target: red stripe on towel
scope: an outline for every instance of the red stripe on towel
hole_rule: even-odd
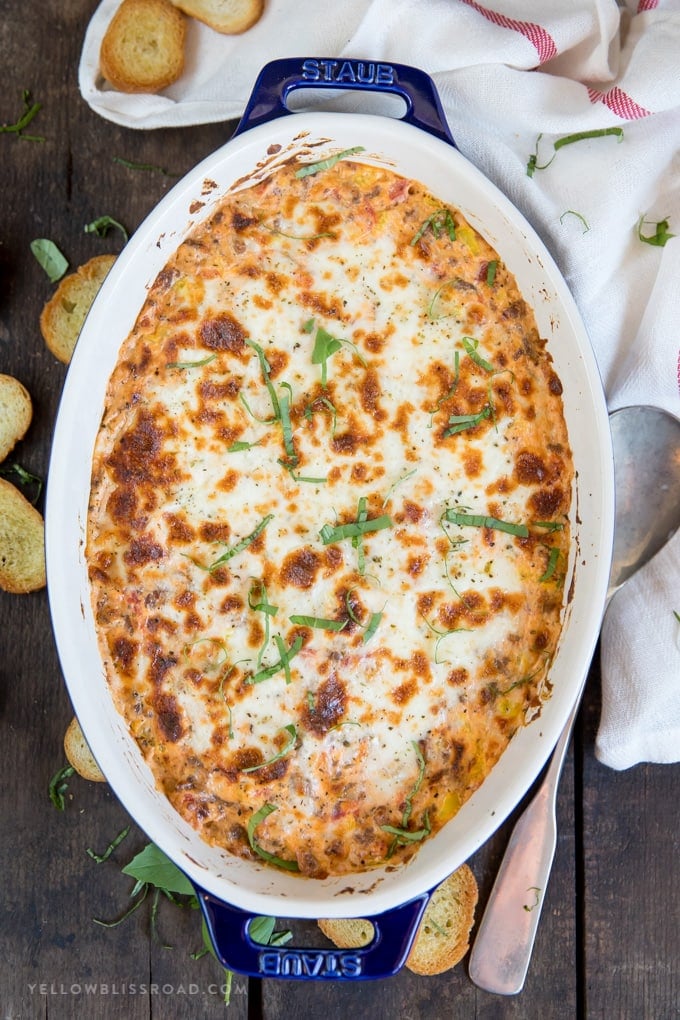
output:
[[[557,46],[548,32],[541,26],[532,22],[525,22],[510,18],[500,13],[487,9],[474,0],[462,0],[468,5],[493,24],[518,32],[530,41],[536,50],[541,64],[556,56],[558,52]]]
[[[645,11],[652,10],[656,9],[658,5],[658,0],[639,0],[636,14],[637,13],[641,13]]]
[[[625,120],[634,120],[643,118],[650,115],[651,111],[638,105],[627,93],[615,86],[606,93],[603,93],[588,87],[588,96],[592,103],[601,102],[621,118]]]

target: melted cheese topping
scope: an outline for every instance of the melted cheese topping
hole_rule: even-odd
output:
[[[112,694],[167,798],[209,843],[316,878],[407,859],[458,810],[495,764],[515,730],[539,710],[559,632],[569,545],[568,515],[573,474],[557,376],[529,309],[498,255],[456,210],[387,169],[345,161],[299,178],[296,163],[223,200],[212,217],[186,240],[159,275],[122,350],[110,384],[94,460],[87,552],[97,626]]]

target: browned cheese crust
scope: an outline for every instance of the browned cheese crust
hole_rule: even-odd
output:
[[[517,730],[537,714],[550,689],[548,672],[560,633],[570,546],[569,521],[573,471],[558,378],[530,310],[501,258],[456,210],[390,170],[344,159],[301,177],[294,162],[221,199],[216,211],[186,239],[158,276],[122,349],[110,383],[94,459],[87,551],[96,624],[112,694],[160,788],[208,843],[315,878],[403,862],[446,823],[481,784]]]

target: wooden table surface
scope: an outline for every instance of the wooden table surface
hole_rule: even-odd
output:
[[[61,739],[72,714],[52,636],[45,591],[25,596],[0,593],[0,751],[2,814],[0,837],[4,909],[0,921],[0,1017],[7,1018],[224,1017],[223,973],[212,957],[192,958],[202,943],[197,913],[162,900],[154,926],[150,900],[118,927],[106,928],[93,921],[118,919],[129,905],[132,881],[119,871],[146,842],[136,825],[107,862],[96,864],[86,848],[101,852],[130,820],[106,785],[71,779],[63,813],[48,798],[49,779],[65,762]],[[520,997],[507,999],[479,991],[467,976],[466,963],[437,978],[418,977],[405,970],[391,980],[345,985],[234,978],[227,1014],[235,1018],[341,1018],[350,1015],[397,1018],[447,1017],[596,1018],[668,1020],[680,1016],[678,839],[679,767],[642,765],[618,774],[597,763],[593,750],[599,710],[599,679],[596,659],[561,787],[558,807],[559,843],[528,980]],[[39,311],[54,289],[28,248],[35,237],[52,238],[74,267],[96,254],[119,251],[123,240],[116,231],[103,238],[84,232],[84,225],[106,214],[133,231],[175,181],[174,176],[127,168],[113,157],[161,166],[179,176],[229,138],[234,123],[142,132],[117,127],[94,114],[78,95],[77,63],[94,0],[49,0],[35,5],[0,0],[0,50],[4,70],[0,123],[14,123],[22,112],[24,88],[43,106],[28,131],[45,137],[35,142],[7,132],[0,135],[0,371],[18,376],[32,394],[35,416],[29,432],[10,458],[38,476],[46,477],[53,425],[66,369],[46,349],[39,331]],[[481,911],[510,832],[511,818],[469,862],[479,882]],[[302,934],[309,936],[316,926],[306,921]]]

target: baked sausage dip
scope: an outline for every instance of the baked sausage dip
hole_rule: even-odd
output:
[[[86,549],[96,626],[112,695],[164,795],[208,843],[314,878],[401,864],[448,821],[486,777],[516,731],[536,715],[550,692],[549,670],[561,629],[569,554],[569,520],[573,470],[558,378],[535,320],[501,258],[457,210],[386,167],[364,164],[353,149],[314,164],[290,157],[264,178],[228,193],[179,247],[153,284],[111,376],[94,458]]]

